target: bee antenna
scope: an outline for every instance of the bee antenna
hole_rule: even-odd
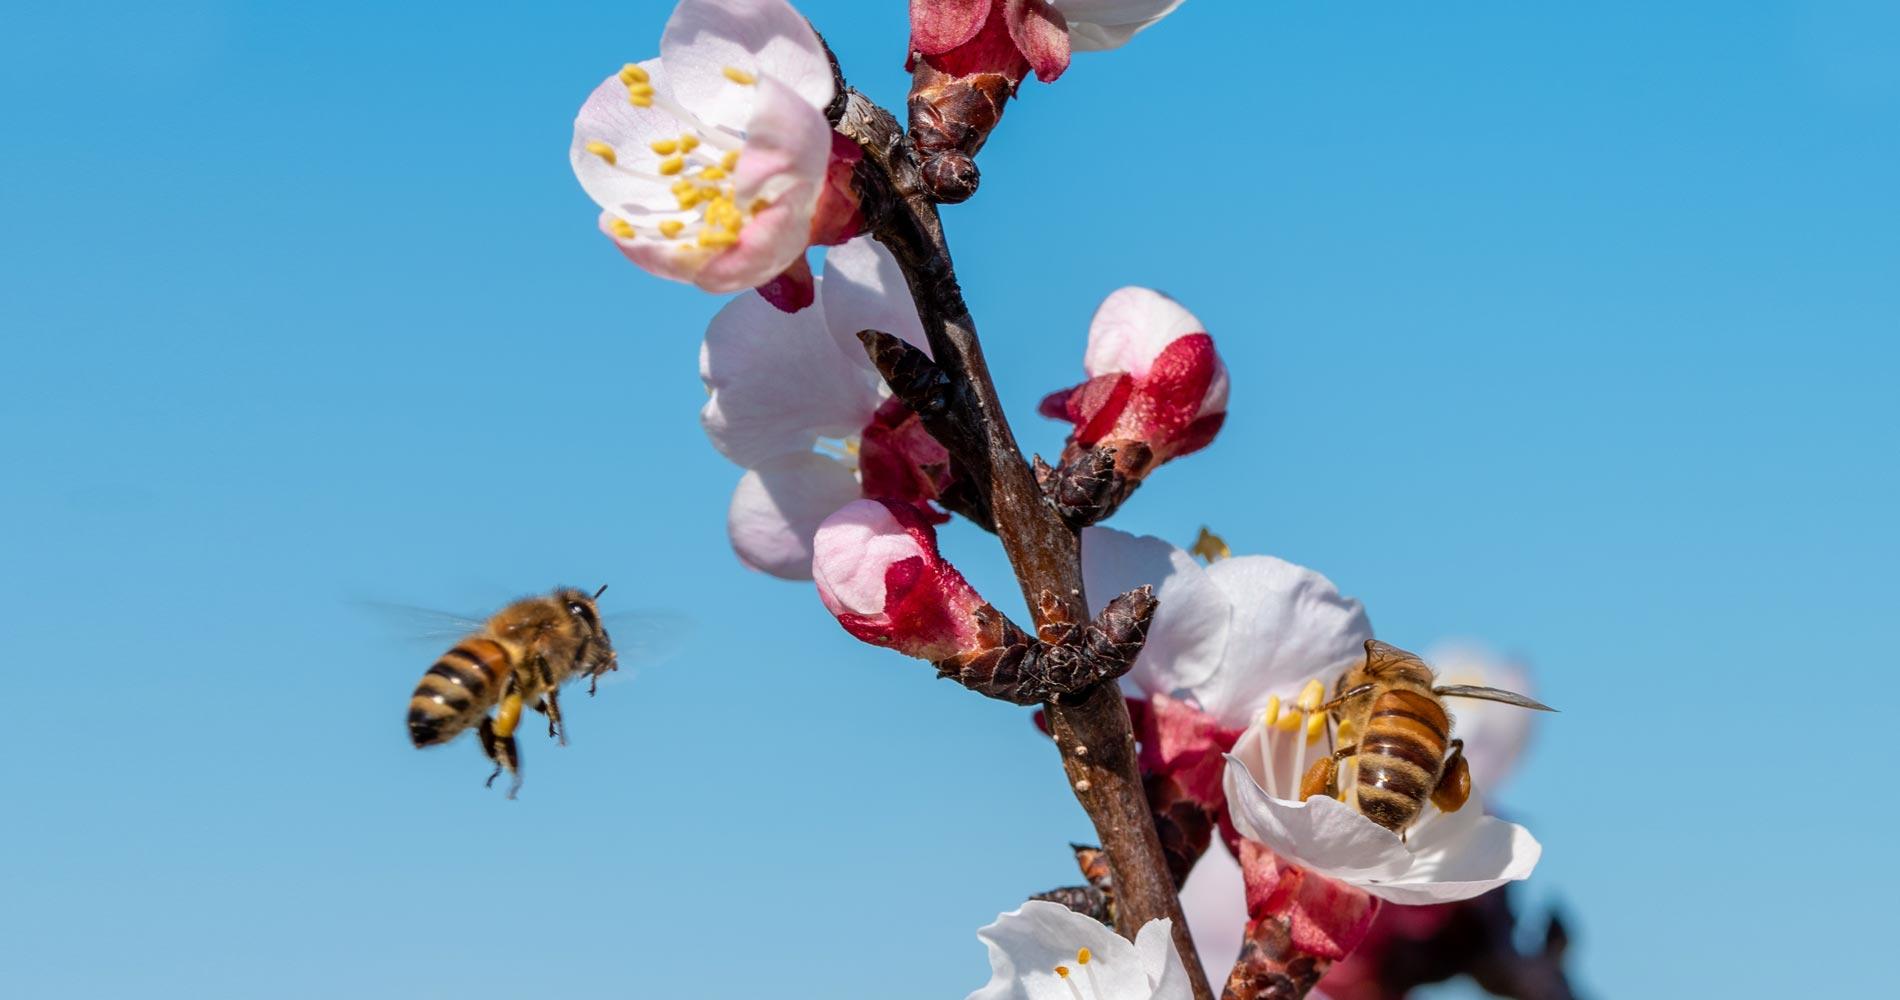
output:
[[[609,585],[603,584],[596,592],[593,596],[593,599],[596,600],[607,590]]]

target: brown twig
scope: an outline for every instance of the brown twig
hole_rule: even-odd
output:
[[[960,424],[945,442],[980,487],[987,487],[988,507],[1043,640],[1058,642],[1088,617],[1082,583],[1077,534],[1045,498],[1012,433],[988,371],[974,325],[960,291],[936,206],[924,189],[916,161],[898,121],[856,91],[850,92],[839,130],[866,150],[858,175],[866,215],[877,238],[892,252],[905,274],[936,364],[949,379],[950,419]],[[1118,931],[1129,938],[1150,919],[1171,918],[1174,938],[1198,1000],[1213,1000],[1200,967],[1151,816],[1138,769],[1132,725],[1121,694],[1114,684],[1102,684],[1074,698],[1048,703],[1045,710],[1071,786],[1095,826],[1113,868]]]

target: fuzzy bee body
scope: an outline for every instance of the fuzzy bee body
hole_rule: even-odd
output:
[[[510,797],[520,785],[519,756],[514,737],[524,705],[548,716],[550,735],[566,742],[557,695],[562,684],[582,675],[594,679],[617,668],[617,657],[599,616],[594,595],[564,587],[549,594],[519,600],[507,606],[441,656],[422,677],[410,699],[407,721],[411,743],[420,748],[448,742],[470,727],[477,726],[485,755],[496,765],[489,782],[506,770],[515,776]]]
[[[1342,746],[1314,763],[1301,780],[1301,799],[1318,794],[1340,796],[1339,761],[1350,761],[1354,781],[1349,798],[1363,815],[1384,828],[1403,834],[1419,817],[1428,800],[1447,814],[1461,808],[1470,794],[1470,773],[1462,754],[1462,741],[1452,737],[1452,721],[1442,704],[1445,697],[1479,698],[1550,712],[1550,708],[1525,696],[1492,688],[1437,684],[1434,671],[1417,656],[1382,642],[1366,641],[1366,662],[1340,676],[1334,698],[1321,707],[1337,724]]]

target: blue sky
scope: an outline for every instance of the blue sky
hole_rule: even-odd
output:
[[[960,996],[986,977],[974,929],[1030,893],[1072,880],[1064,844],[1091,834],[1024,713],[934,682],[927,667],[854,643],[823,614],[811,590],[742,571],[726,551],[722,514],[736,475],[698,431],[697,342],[717,300],[640,274],[606,244],[564,161],[573,111],[607,71],[653,51],[668,4],[13,4],[0,14],[0,334],[0,602],[13,706],[0,834],[0,965],[21,997]],[[1888,981],[1881,938],[1894,808],[1875,740],[1896,589],[1894,342],[1900,322],[1900,16],[1882,3],[1323,5],[1192,2],[1121,52],[1082,56],[1058,85],[1029,84],[985,153],[980,197],[946,213],[964,284],[1022,439],[1052,453],[1060,431],[1032,414],[1041,393],[1076,381],[1088,315],[1106,292],[1132,282],[1168,290],[1208,323],[1233,373],[1233,412],[1218,443],[1144,486],[1115,525],[1187,543],[1198,526],[1328,572],[1400,646],[1471,636],[1529,657],[1555,706],[1503,804],[1547,846],[1527,896],[1571,916],[1579,981],[1598,996],[1851,994]],[[558,582],[611,585],[609,608],[673,607],[699,623],[676,657],[570,705],[571,747],[525,743],[529,781],[518,803],[484,791],[475,747],[414,752],[399,721],[405,696],[434,653],[360,609],[370,599],[475,612]],[[903,4],[803,3],[871,96],[902,101]],[[956,527],[944,547],[991,598],[1015,599],[994,542]]]

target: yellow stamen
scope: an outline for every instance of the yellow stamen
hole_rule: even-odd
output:
[[[708,166],[702,170],[698,176],[700,179],[713,181],[722,180],[728,176],[727,171],[718,166]]]
[[[615,218],[610,222],[609,227],[613,234],[617,237],[624,240],[631,240],[637,235],[635,229],[623,219]]]
[[[1085,947],[1078,950],[1077,955],[1077,960],[1078,964],[1085,965],[1089,963],[1091,957],[1091,953],[1089,949]]]
[[[668,139],[652,141],[649,147],[659,156],[669,156],[677,152],[679,148],[678,140]]]
[[[676,238],[684,229],[684,223],[679,220],[666,220],[659,223],[658,227],[663,236],[668,239]]]
[[[1323,713],[1314,713],[1307,718],[1306,729],[1306,742],[1310,744],[1317,743],[1324,733],[1328,716]]]
[[[722,71],[725,77],[736,84],[749,85],[756,83],[756,75],[736,67],[726,66]]]
[[[1263,727],[1273,727],[1279,718],[1281,709],[1281,699],[1276,695],[1271,695],[1263,714]]]
[[[1065,965],[1057,965],[1054,970],[1059,977],[1065,979],[1069,976],[1069,970]]]
[[[1200,557],[1208,564],[1231,556],[1231,551],[1225,540],[1202,525],[1195,541],[1189,550],[1193,554]]]
[[[1324,687],[1318,679],[1310,680],[1302,689],[1297,703],[1302,712],[1315,712],[1324,702]]]
[[[663,159],[658,166],[659,173],[665,176],[671,176],[679,174],[684,168],[685,162],[683,156],[675,155]]]
[[[634,106],[644,108],[651,108],[653,101],[653,90],[647,86],[644,91],[638,88],[643,85],[637,85],[629,90],[629,103]]]
[[[701,140],[693,134],[687,133],[680,136],[680,148],[682,152],[689,153],[693,151],[701,144]]]
[[[1281,715],[1274,726],[1285,733],[1297,732],[1301,727],[1301,715],[1296,711],[1288,711]]]
[[[585,150],[591,154],[597,156],[610,165],[617,164],[617,156],[613,147],[605,142],[597,141],[590,141],[585,144]]]
[[[635,84],[644,84],[650,82],[649,72],[635,64],[629,63],[622,66],[617,76],[624,85],[631,86]]]
[[[699,246],[712,249],[723,249],[738,243],[738,236],[734,232],[709,227],[701,229],[697,237],[697,242]]]
[[[727,172],[735,169],[740,155],[740,151],[736,149],[727,151],[723,156],[720,164]]]

